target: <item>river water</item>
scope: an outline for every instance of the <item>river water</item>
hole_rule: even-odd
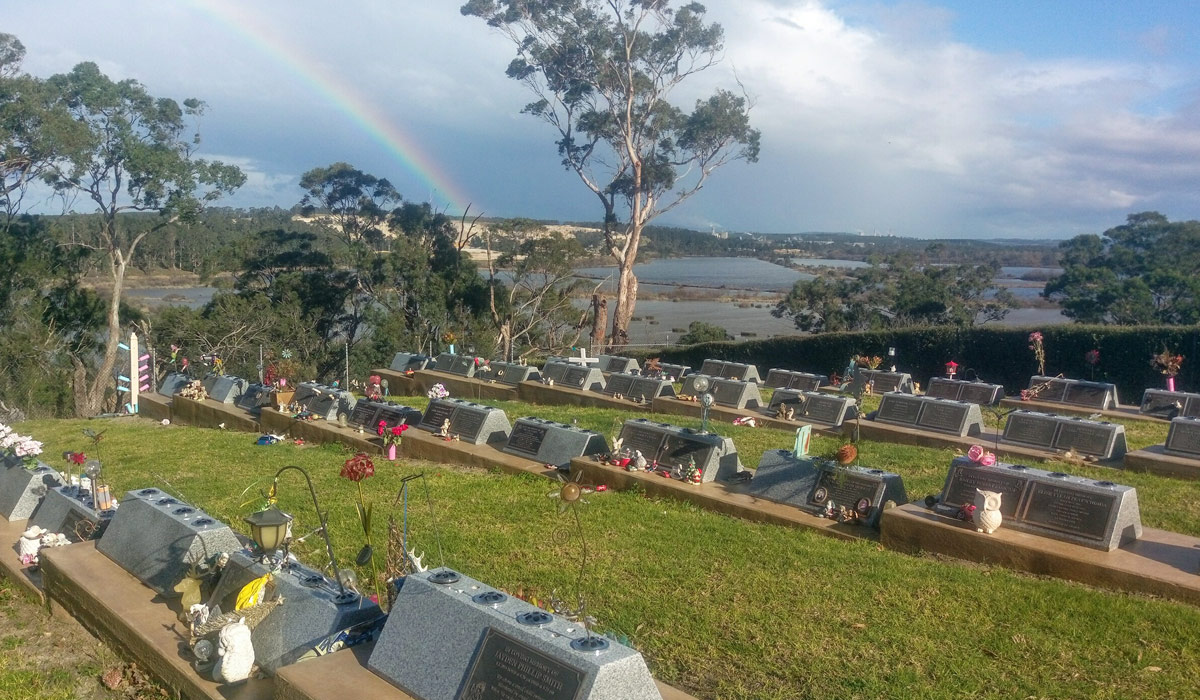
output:
[[[812,279],[811,275],[753,258],[674,258],[654,260],[634,266],[642,291],[664,292],[699,287],[738,292],[745,296],[760,296],[763,300],[732,302],[705,300],[642,300],[638,302],[630,330],[631,342],[635,344],[670,343],[677,339],[692,321],[700,320],[723,327],[737,339],[764,338],[799,333],[789,320],[772,317],[774,298],[790,289],[797,280]],[[207,303],[216,291],[214,287],[129,289],[125,292],[129,303],[151,307],[176,304],[197,308]],[[1058,309],[1025,308],[1012,311],[999,325],[1020,326],[1044,326],[1070,322]],[[1021,299],[1034,299],[1040,292],[1044,283],[1016,280],[1032,268],[1004,268],[1001,283]],[[610,266],[578,269],[579,275],[598,280],[607,279],[606,287],[610,295],[615,288],[616,270]],[[855,261],[802,259],[804,264],[855,267],[863,265]],[[588,303],[581,299],[577,302],[582,309]]]

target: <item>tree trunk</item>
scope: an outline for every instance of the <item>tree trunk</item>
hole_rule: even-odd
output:
[[[626,345],[629,341],[628,329],[634,312],[638,290],[638,281],[632,270],[632,260],[628,263],[622,263],[619,268],[616,307],[613,312],[612,319],[612,329],[610,339],[610,346],[617,347]]]
[[[111,254],[111,270],[113,285],[108,307],[107,322],[108,336],[101,362],[92,380],[87,386],[82,407],[77,402],[76,411],[81,417],[91,417],[97,415],[102,411],[105,394],[112,380],[112,371],[115,365],[121,329],[119,313],[127,264],[119,251]],[[75,369],[78,374],[79,367]]]
[[[600,354],[604,347],[605,336],[607,324],[607,307],[608,303],[606,298],[598,294],[593,294],[592,301],[593,316],[590,343],[590,353],[594,355]]]

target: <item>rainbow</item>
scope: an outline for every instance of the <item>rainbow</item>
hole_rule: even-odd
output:
[[[331,72],[299,48],[290,44],[264,18],[246,9],[250,3],[221,0],[192,0],[189,4],[202,14],[206,15],[232,34],[238,36],[289,71],[340,111],[363,131],[393,154],[403,167],[433,191],[431,198],[439,194],[442,202],[434,201],[434,207],[440,210],[444,202],[447,213],[460,214],[474,201],[452,180],[447,172],[424,149],[365,96],[334,76]],[[481,208],[476,202],[472,209],[478,212]]]

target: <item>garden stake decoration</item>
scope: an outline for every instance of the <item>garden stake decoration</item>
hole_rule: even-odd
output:
[[[356,511],[364,534],[365,543],[356,557],[356,564],[361,567],[369,563],[372,572],[370,591],[375,591],[374,597],[377,602],[381,599],[377,592],[379,579],[373,554],[373,547],[371,537],[371,524],[373,508],[373,504],[366,503],[362,489],[362,481],[374,475],[375,471],[374,464],[365,453],[360,452],[345,461],[340,472],[340,476],[354,482],[357,488],[358,500],[355,504]]]
[[[550,601],[555,611],[579,622],[583,625],[586,636],[572,640],[570,644],[573,649],[583,652],[598,652],[608,648],[609,644],[604,638],[592,635],[591,624],[595,621],[587,614],[586,603],[583,593],[587,562],[587,544],[581,522],[579,511],[580,506],[589,503],[584,497],[595,490],[579,483],[584,473],[578,470],[572,479],[564,479],[561,474],[555,474],[563,486],[547,495],[551,498],[558,500],[557,510],[560,515],[569,510],[573,515],[580,546],[580,569],[577,581],[577,608],[570,609],[557,595],[557,590],[552,591]]]
[[[392,505],[392,512],[389,513],[387,554],[385,564],[385,574],[387,586],[387,610],[391,609],[395,599],[396,591],[395,581],[410,574],[429,570],[422,562],[425,555],[417,553],[415,546],[409,546],[409,492],[410,482],[420,479],[423,485],[439,558],[439,567],[444,568],[445,564],[441,538],[429,487],[424,472],[402,478],[402,485]],[[398,528],[395,519],[395,506],[402,503],[401,524]]]

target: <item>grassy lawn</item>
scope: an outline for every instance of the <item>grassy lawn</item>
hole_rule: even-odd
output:
[[[1200,645],[1194,644],[1200,608],[936,558],[902,556],[870,543],[848,543],[778,526],[751,523],[633,492],[594,494],[582,513],[591,558],[586,590],[601,629],[629,639],[645,656],[655,676],[704,698],[1071,698],[1190,697],[1200,685]],[[47,442],[47,456],[88,447],[82,428],[107,429],[99,452],[117,492],[169,482],[182,496],[240,529],[277,468],[293,463],[310,470],[329,515],[339,562],[350,563],[362,540],[353,505],[355,486],[337,475],[346,454],[340,447],[255,446],[253,434],[158,425],[139,418],[103,421],[34,421],[20,427]],[[375,542],[384,542],[388,510],[403,475],[426,472],[439,515],[447,565],[507,590],[546,599],[555,588],[567,597],[575,592],[579,545],[568,516],[557,516],[544,479],[410,462],[378,463],[377,475],[363,484],[376,507]],[[1056,464],[1052,467],[1138,486],[1145,525],[1200,535],[1195,483],[1099,468]],[[900,472],[913,499],[939,490],[953,451],[864,442],[860,463]],[[497,402],[512,419],[529,414],[579,425],[611,435],[631,412]],[[719,426],[736,441],[746,466],[755,466],[762,451],[791,445],[788,431]],[[300,476],[288,473],[281,488],[280,506],[297,516],[297,532],[307,532],[315,520]],[[430,521],[421,502],[412,514],[414,538],[434,566],[438,563]],[[309,564],[323,561],[322,546],[312,537],[298,552]],[[818,437],[815,451],[832,452],[840,441]],[[699,420],[662,416],[662,421],[698,426]]]

